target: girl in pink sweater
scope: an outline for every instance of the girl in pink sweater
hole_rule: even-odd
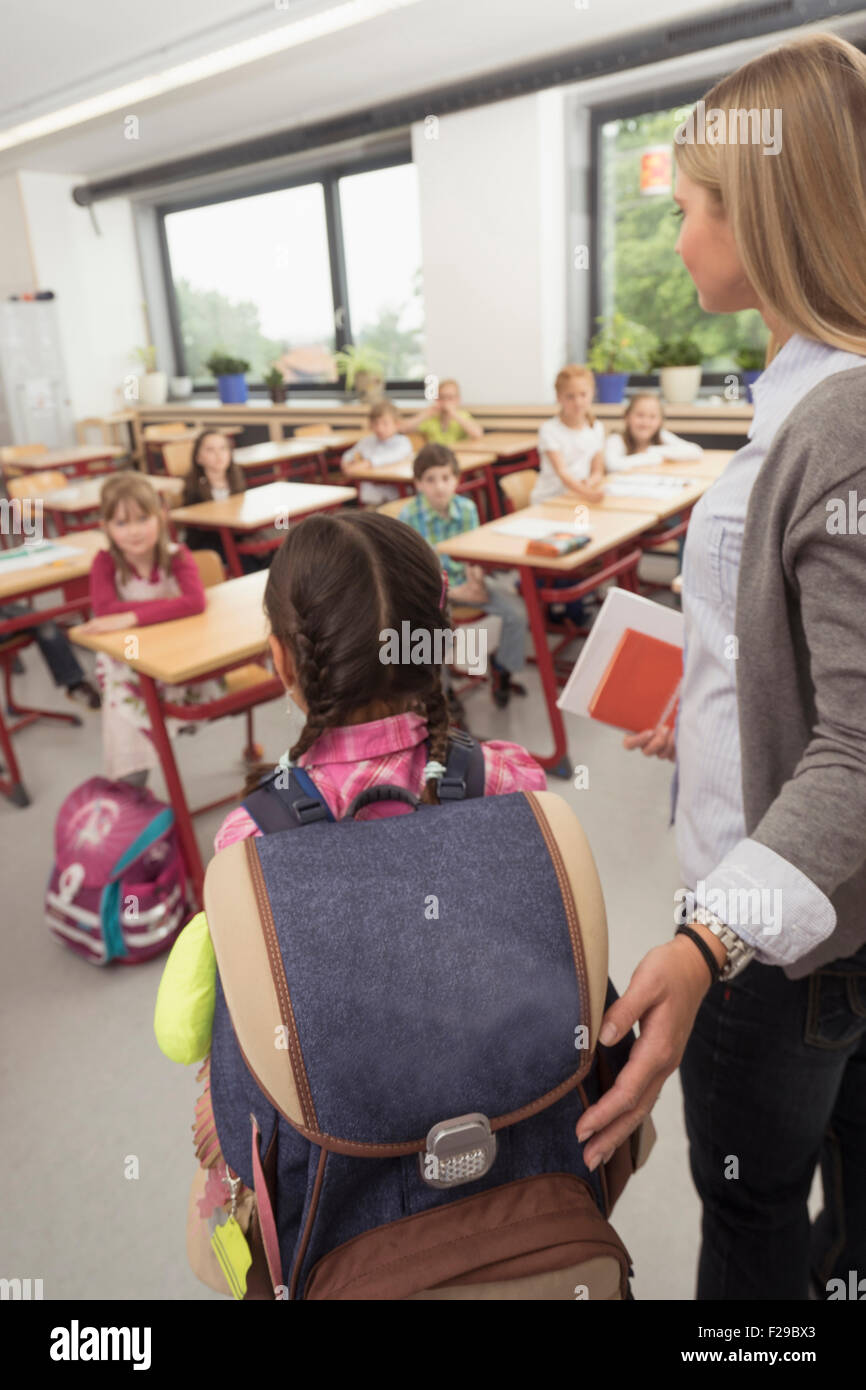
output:
[[[101,520],[110,544],[94,558],[90,576],[90,598],[94,616],[84,630],[102,632],[130,629],[198,614],[205,609],[206,599],[197,566],[187,547],[170,542],[162,500],[145,477],[131,471],[110,478],[101,491]],[[142,784],[158,761],[150,733],[150,722],[137,678],[126,664],[100,652],[97,657],[96,672],[102,694],[102,721],[105,776]],[[159,687],[172,702],[195,705],[223,694],[223,680],[211,680],[184,687]],[[165,720],[170,736],[183,726],[177,719]]]

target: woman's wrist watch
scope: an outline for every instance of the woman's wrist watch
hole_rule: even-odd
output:
[[[706,927],[720,940],[727,953],[727,959],[718,976],[719,980],[729,980],[741,972],[756,953],[756,948],[750,946],[714,913],[703,907],[696,907],[691,916],[691,921]]]

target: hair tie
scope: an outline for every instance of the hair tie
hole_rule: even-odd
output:
[[[291,758],[288,749],[280,757],[278,760],[278,766],[288,770],[289,769],[296,765]]]
[[[426,763],[424,768],[423,779],[425,783],[431,780],[440,780],[446,773],[446,767],[438,761],[431,760]]]

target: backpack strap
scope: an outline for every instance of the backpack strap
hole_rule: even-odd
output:
[[[334,821],[334,817],[309,775],[302,767],[293,765],[288,770],[281,768],[265,777],[261,784],[241,803],[263,834],[293,829],[321,820]],[[439,802],[484,796],[485,771],[483,751],[480,743],[462,730],[452,729],[449,734],[445,773],[438,783]],[[392,799],[409,800],[410,794],[402,795],[402,790],[383,786],[377,795],[360,794],[367,799],[356,798],[347,814],[351,817],[363,805],[375,800]],[[375,787],[367,792],[378,793]],[[409,804],[417,804],[414,797]]]

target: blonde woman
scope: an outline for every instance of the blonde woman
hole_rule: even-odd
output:
[[[625,740],[647,754],[676,759],[676,840],[684,889],[674,905],[674,937],[640,961],[627,991],[608,1013],[604,1042],[640,1020],[640,1039],[613,1090],[583,1116],[578,1129],[588,1160],[604,1158],[653,1106],[665,1079],[680,1063],[692,1173],[704,1205],[698,1299],[836,1298],[850,1270],[866,1271],[866,533],[856,500],[866,498],[866,256],[866,57],[831,35],[814,35],[767,52],[722,81],[704,99],[710,108],[783,112],[782,149],[769,157],[759,144],[677,144],[676,203],[683,221],[677,246],[706,310],[724,314],[755,306],[770,329],[775,351],[756,388],[753,436],[693,512],[684,562],[685,670],[676,733],[648,730]],[[820,1158],[825,1210],[810,1230],[807,1200]]]

